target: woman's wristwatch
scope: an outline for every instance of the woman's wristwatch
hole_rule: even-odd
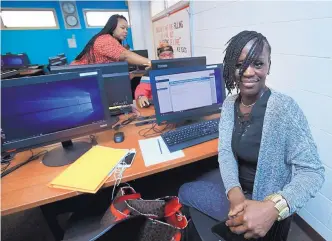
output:
[[[278,194],[272,194],[268,196],[263,200],[269,200],[274,202],[275,204],[275,206],[274,206],[278,211],[279,212],[278,217],[278,221],[279,221],[283,220],[289,216],[289,212],[290,212],[287,202],[283,197],[282,195]]]

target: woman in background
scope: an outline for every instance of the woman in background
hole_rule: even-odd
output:
[[[135,91],[135,99],[137,100],[140,107],[149,106],[149,99],[152,99],[151,87],[149,75],[148,73],[141,78],[140,83],[137,87]],[[174,52],[172,46],[171,46],[167,43],[160,43],[159,47],[157,49],[157,54],[159,59],[173,59],[174,57]]]
[[[228,43],[224,60],[224,68],[223,75],[228,91],[237,90],[239,94],[230,96],[224,100],[221,115],[219,133],[219,170],[212,171],[194,182],[185,184],[180,188],[179,195],[180,200],[183,204],[193,207],[210,216],[220,221],[227,220],[226,224],[233,233],[243,234],[246,239],[266,237],[264,240],[286,240],[290,224],[292,214],[299,211],[320,189],[324,181],[324,170],[306,118],[301,109],[293,99],[266,86],[266,78],[269,73],[271,62],[271,47],[265,36],[254,31],[243,31],[232,38]]]
[[[148,67],[151,65],[150,60],[132,52],[128,50],[122,46],[122,41],[126,39],[128,31],[128,23],[125,17],[121,15],[112,15],[109,19],[104,28],[89,41],[83,50],[75,59],[72,63],[72,65],[98,64],[116,62],[122,61],[126,61],[130,64],[137,65],[144,65]]]

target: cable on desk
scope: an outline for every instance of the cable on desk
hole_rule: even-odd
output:
[[[136,108],[136,107],[132,106],[132,108],[136,113],[136,117],[142,116],[141,115],[140,111]]]
[[[31,161],[35,160],[44,155],[49,151],[46,150],[42,151],[34,155],[32,151],[33,150],[30,150],[31,154],[31,157],[29,158],[25,161],[13,167],[9,168],[9,169],[2,172],[1,174],[1,178],[16,170],[22,166],[26,164]]]
[[[5,171],[10,165],[12,160],[13,160],[16,154],[14,153],[1,153],[1,172]]]
[[[9,167],[10,163],[11,162],[1,162],[1,172],[3,172]]]
[[[154,123],[150,126],[152,127],[141,129],[138,133],[139,135],[145,138],[154,137],[159,135],[163,133],[167,130],[173,129],[174,127],[174,125],[172,124],[166,124],[166,126],[160,129],[157,128],[157,123]],[[149,132],[154,131],[151,133]]]
[[[131,116],[125,120],[124,120],[120,123],[114,126],[113,129],[117,131],[122,127],[123,127],[129,124],[134,121],[140,116],[140,112],[135,108],[137,110],[138,114],[133,114],[135,115]]]

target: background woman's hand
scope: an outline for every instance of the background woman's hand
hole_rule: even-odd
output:
[[[227,221],[225,225],[229,226],[232,232],[239,234],[245,233],[244,237],[247,239],[264,237],[271,228],[274,223],[278,217],[278,211],[274,206],[275,204],[271,201],[263,201],[263,202],[248,200],[244,200],[244,211],[242,215],[239,215]]]

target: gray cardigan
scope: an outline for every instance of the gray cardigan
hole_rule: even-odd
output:
[[[261,144],[259,154],[252,198],[256,200],[260,201],[270,194],[275,193],[280,193],[286,200],[290,208],[290,215],[302,208],[310,198],[314,197],[321,187],[324,181],[324,168],[319,157],[308,123],[302,111],[294,100],[290,97],[272,90],[268,101],[263,126]],[[223,104],[219,130],[219,164],[222,178],[227,194],[230,189],[237,186],[241,187],[239,181],[238,164],[232,152],[231,143],[234,124],[234,105],[237,95],[227,97]]]

